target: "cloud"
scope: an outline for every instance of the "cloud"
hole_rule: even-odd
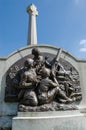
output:
[[[86,52],[86,39],[84,39],[80,41],[81,49],[80,47],[80,52]]]
[[[84,39],[80,41],[80,45],[84,45],[86,48],[86,39]]]
[[[86,52],[86,48],[80,48],[80,52]]]

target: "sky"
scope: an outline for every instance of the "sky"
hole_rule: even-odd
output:
[[[39,14],[37,17],[37,30],[38,44],[47,44],[55,46],[60,47],[69,52],[74,56],[78,58],[86,58],[86,0],[0,0],[0,57],[8,56],[9,55],[13,52],[23,47],[27,46],[28,25],[29,17],[29,16],[26,11],[26,8],[32,3],[36,5]]]

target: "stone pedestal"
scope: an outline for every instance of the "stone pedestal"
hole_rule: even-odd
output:
[[[76,111],[65,111],[49,112],[22,112],[18,113],[18,116],[13,118],[12,126],[12,130],[86,130],[86,124],[85,126],[86,120],[86,114],[80,112],[80,111],[74,110]]]

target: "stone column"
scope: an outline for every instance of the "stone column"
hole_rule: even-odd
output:
[[[37,43],[37,36],[36,23],[36,17],[38,14],[38,12],[36,6],[34,4],[30,4],[32,5],[28,6],[27,11],[29,14],[29,23],[28,34],[28,38],[27,45],[36,45]]]

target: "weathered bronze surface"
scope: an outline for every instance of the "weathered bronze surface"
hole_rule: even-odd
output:
[[[76,69],[69,63],[63,59],[60,58],[61,52],[62,54],[62,49],[59,49],[55,57],[54,55],[47,53],[40,53],[40,52],[37,48],[33,48],[32,51],[31,55],[29,55],[16,62],[15,64],[10,67],[7,73],[6,80],[7,88],[6,86],[5,93],[5,101],[8,102],[19,102],[19,106],[18,107],[19,111],[42,111],[65,110],[70,110],[77,109],[75,105],[74,104],[82,99],[81,89],[80,86],[79,75]]]

